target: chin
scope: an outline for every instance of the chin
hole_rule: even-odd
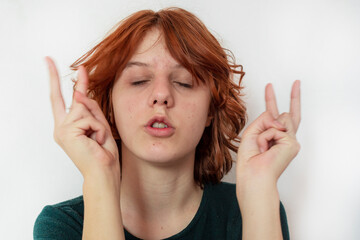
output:
[[[166,142],[158,141],[153,141],[151,142],[140,142],[127,146],[123,141],[122,144],[121,151],[124,151],[123,154],[127,155],[131,158],[133,157],[148,163],[151,164],[163,166],[167,166],[176,164],[183,163],[185,159],[195,159],[195,149],[189,148],[189,144],[184,145],[184,144]]]
[[[143,152],[140,156],[140,158],[147,162],[157,164],[155,163],[161,164],[165,164],[177,162],[175,161],[180,158],[180,156],[176,156],[176,154],[165,151],[145,151],[147,152]]]
[[[150,147],[152,148],[146,149],[148,150],[142,149],[141,153],[138,155],[140,159],[142,159],[147,162],[150,163],[156,164],[163,165],[163,166],[176,164],[180,162],[184,162],[184,159],[189,159],[190,154],[184,154],[184,151],[180,152],[170,151],[169,150],[174,148]],[[175,148],[176,149],[181,149],[181,147],[177,147],[179,148]]]

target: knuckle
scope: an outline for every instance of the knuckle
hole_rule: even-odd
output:
[[[76,113],[81,113],[88,112],[87,108],[82,104],[81,103],[79,104],[75,104],[75,105],[71,107],[71,110]]]
[[[276,132],[281,132],[279,131],[275,128],[271,127],[268,131],[271,132],[269,133],[274,135]]]
[[[285,112],[281,114],[280,117],[287,119],[291,117],[290,114],[291,113]]]

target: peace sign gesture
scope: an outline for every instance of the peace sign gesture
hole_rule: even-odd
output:
[[[120,170],[117,146],[111,132],[110,127],[96,101],[87,97],[88,83],[88,76],[84,67],[80,66],[78,70],[78,80],[76,90],[73,95],[72,105],[68,114],[66,111],[65,106],[61,91],[59,76],[55,65],[53,61],[49,56],[45,58],[48,65],[50,78],[50,96],[54,120],[54,139],[61,147],[71,159],[80,171],[84,177],[109,169],[120,174]]]
[[[300,146],[296,139],[296,134],[300,121],[300,81],[296,80],[292,87],[291,96],[290,113],[285,112],[279,115],[274,92],[271,84],[267,85],[265,91],[266,111],[257,118],[254,122],[249,125],[242,135],[242,139],[238,150],[237,163],[237,183],[240,185],[254,181],[263,183],[276,185],[278,179],[291,161],[297,154],[300,149]]]

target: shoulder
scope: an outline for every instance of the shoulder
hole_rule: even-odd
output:
[[[236,193],[236,184],[232,183],[225,182],[221,182],[217,184],[209,184],[205,186],[208,188],[208,192],[209,198],[210,198],[215,202],[220,203],[220,202],[224,203],[228,206],[234,207],[235,204],[237,209],[238,205]],[[286,221],[286,214],[284,206],[282,202],[280,202],[280,213],[283,219],[281,220]]]
[[[234,235],[233,239],[240,239],[237,237],[241,236],[242,220],[241,215],[241,211],[237,200],[236,189],[236,185],[232,183],[222,182],[216,184],[210,184],[206,185],[208,198],[208,211],[211,211],[213,216],[218,220],[223,219],[223,221],[227,223],[227,229],[230,230],[227,234],[229,235]],[[286,214],[284,206],[280,201],[280,217],[282,229],[284,240],[289,239],[289,232]],[[238,228],[238,231],[234,230]]]
[[[35,222],[33,231],[33,235],[34,239],[74,239],[78,238],[81,239],[82,233],[83,220],[84,212],[84,205],[83,198],[84,197],[80,196],[75,198],[52,205],[48,205],[44,207],[38,216]]]
[[[55,218],[59,220],[62,219],[67,220],[67,217],[73,217],[77,218],[79,217],[83,217],[84,207],[83,197],[81,196],[75,198],[52,205],[49,205],[45,206],[39,215],[37,219],[38,220],[44,218]]]

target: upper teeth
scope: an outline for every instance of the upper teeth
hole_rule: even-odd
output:
[[[152,127],[155,128],[167,128],[168,126],[167,125],[163,123],[156,122],[152,124]]]

